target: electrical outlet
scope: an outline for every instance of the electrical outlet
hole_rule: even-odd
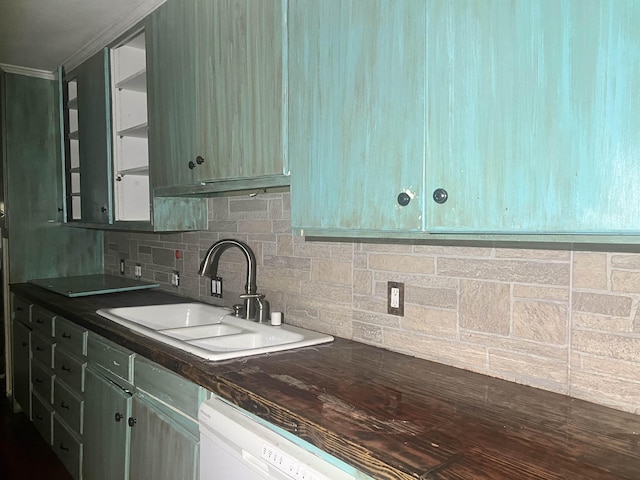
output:
[[[171,285],[177,287],[179,286],[180,276],[179,271],[175,270],[174,270],[171,275]]]
[[[134,268],[134,273],[136,277],[140,278],[142,275],[142,268],[141,264],[136,264]]]
[[[211,280],[211,295],[217,298],[222,298],[223,296],[223,290],[222,277],[212,277]]]
[[[389,314],[400,316],[404,316],[404,283],[396,282],[388,282],[388,308],[387,310]]]
[[[125,259],[120,259],[120,274],[123,275],[125,274]]]

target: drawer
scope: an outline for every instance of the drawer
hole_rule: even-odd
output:
[[[54,337],[54,326],[56,315],[36,305],[32,306],[31,314],[32,328],[45,336],[50,337]]]
[[[33,331],[31,337],[31,347],[33,358],[37,359],[41,364],[53,369],[54,345],[52,337],[45,337],[40,334]]]
[[[86,355],[87,330],[61,317],[57,317],[55,321],[55,334],[56,344],[59,346],[63,346],[64,348],[80,355]]]
[[[132,382],[132,370],[133,352],[126,349],[97,335],[90,333],[88,337],[87,346],[87,355],[90,363],[100,366],[123,379]]]
[[[41,364],[38,360],[34,358],[31,365],[32,369],[32,381],[33,391],[37,392],[39,396],[51,405],[53,401],[53,390],[54,372],[50,369]]]
[[[54,416],[53,439],[53,450],[74,479],[78,480],[80,478],[82,455],[82,443],[79,437],[70,431],[60,422],[58,418]]]
[[[84,400],[82,399],[56,378],[54,382],[54,410],[77,434],[81,435],[83,426],[83,416]]]
[[[184,413],[192,418],[197,419],[198,409],[200,404],[206,397],[206,390],[202,387],[162,367],[155,363],[141,357],[137,356],[134,362],[134,384],[136,388],[140,389]]]
[[[17,296],[13,295],[13,301],[12,306],[14,314],[14,319],[20,321],[24,323],[29,323],[31,320],[31,312],[32,304],[27,300]]]
[[[47,400],[43,400],[35,391],[32,395],[32,421],[35,427],[46,441],[48,445],[53,445],[53,417],[54,413],[49,402]]]
[[[54,369],[57,379],[61,380],[74,391],[79,392],[84,392],[84,388],[85,370],[87,365],[86,360],[78,358],[56,344],[56,347],[54,359]]]

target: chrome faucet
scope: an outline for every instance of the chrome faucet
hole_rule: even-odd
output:
[[[245,258],[247,267],[246,276],[245,293],[239,296],[244,300],[244,315],[246,319],[254,319],[261,323],[269,320],[269,303],[264,299],[264,295],[257,293],[256,276],[256,261],[254,253],[248,245],[240,241],[232,239],[224,239],[216,242],[210,247],[201,264],[198,273],[202,276],[208,275],[213,278],[217,276],[218,265],[220,257],[224,251],[231,247],[236,247],[240,249]]]

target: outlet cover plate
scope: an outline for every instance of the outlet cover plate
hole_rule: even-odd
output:
[[[404,283],[390,281],[388,284],[388,314],[399,316],[404,316]]]

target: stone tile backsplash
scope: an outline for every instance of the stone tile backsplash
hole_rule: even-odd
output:
[[[143,278],[159,282],[164,289],[204,302],[219,303],[209,295],[209,281],[196,275],[200,263],[209,246],[220,238],[235,238],[248,242],[257,256],[259,292],[266,294],[273,310],[283,310],[286,322],[345,338],[560,393],[640,414],[640,254],[521,248],[499,248],[485,244],[454,246],[432,245],[417,241],[336,241],[291,236],[289,193],[273,193],[254,197],[240,196],[209,199],[209,230],[204,232],[157,234],[105,232],[105,264],[108,272],[118,274],[120,257],[126,259],[127,275],[132,276],[134,263],[142,263]],[[224,278],[224,304],[233,305],[244,288],[244,264],[240,253],[230,249],[221,257],[219,274]],[[386,314],[387,281],[405,282],[405,316],[399,317]],[[170,272],[180,271],[180,287],[170,286]]]

